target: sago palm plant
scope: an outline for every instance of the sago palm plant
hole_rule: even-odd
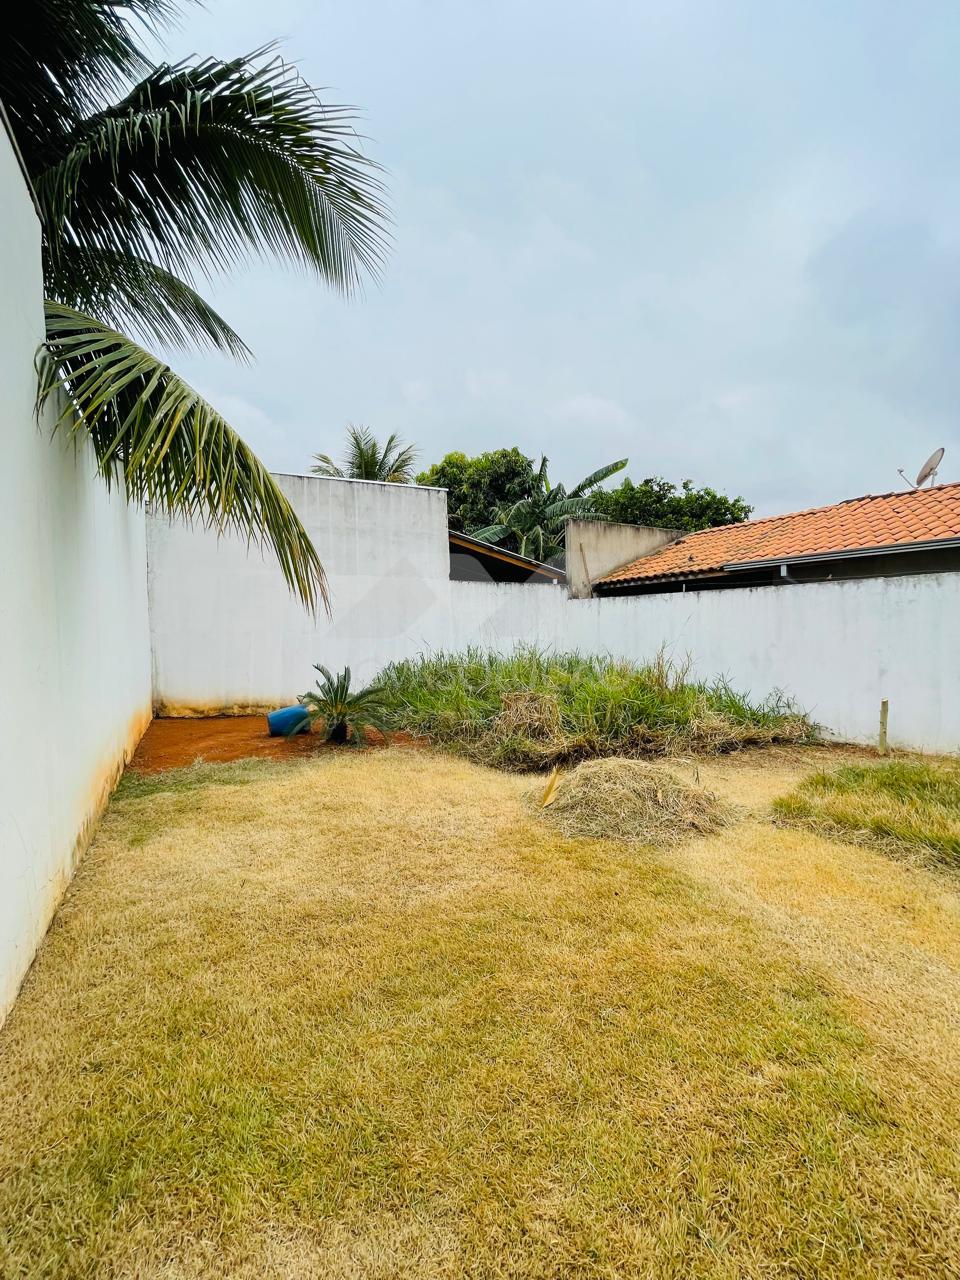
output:
[[[391,434],[382,447],[368,427],[349,425],[347,433],[347,445],[342,465],[335,463],[328,454],[314,454],[315,465],[311,468],[312,473],[325,477],[358,479],[403,484],[412,483],[417,452],[414,446],[404,446],[396,433]]]
[[[371,685],[356,691],[351,690],[351,671],[349,666],[336,675],[320,663],[313,667],[320,677],[316,682],[316,691],[309,691],[299,698],[301,705],[307,710],[311,727],[318,721],[322,722],[325,739],[341,745],[351,740],[359,746],[365,739],[365,729],[372,728],[386,733],[387,706],[384,692],[379,685]]]
[[[226,62],[213,59],[152,67],[139,43],[140,36],[176,15],[173,0],[24,0],[11,11],[0,51],[0,95],[33,182],[42,221],[47,337],[40,359],[40,403],[53,396],[61,401],[60,422],[90,435],[105,480],[123,483],[128,497],[272,544],[287,582],[311,609],[327,599],[323,567],[302,525],[268,471],[218,412],[128,332],[169,345],[207,344],[242,359],[249,354],[241,338],[195,289],[196,275],[213,276],[253,254],[269,254],[307,268],[339,291],[348,292],[383,259],[386,219],[377,167],[360,152],[349,111],[323,104],[296,71],[266,49]]]

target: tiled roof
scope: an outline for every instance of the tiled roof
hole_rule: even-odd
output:
[[[759,561],[789,560],[812,555],[868,549],[880,549],[960,537],[960,482],[923,489],[856,498],[830,506],[698,531],[597,579],[597,585],[628,583],[652,578],[681,577],[722,572],[723,568]]]

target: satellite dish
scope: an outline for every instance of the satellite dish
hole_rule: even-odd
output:
[[[914,488],[920,488],[929,481],[931,485],[935,482],[938,469],[946,450],[941,446],[926,461],[917,476]],[[910,484],[902,469],[898,473]]]
[[[917,487],[921,487],[929,480],[932,484],[935,480],[937,474],[937,470],[943,458],[945,450],[942,446],[936,450],[928,459],[918,474],[916,482]]]

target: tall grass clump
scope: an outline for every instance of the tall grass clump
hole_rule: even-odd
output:
[[[413,733],[487,764],[515,770],[531,770],[595,757],[727,752],[752,745],[803,740],[813,736],[813,725],[787,699],[779,695],[754,705],[721,679],[708,683],[689,681],[689,665],[671,663],[662,654],[644,667],[611,658],[547,653],[523,647],[505,656],[472,648],[460,654],[440,654],[392,663],[378,678],[393,727]]]
[[[774,812],[781,821],[807,826],[860,843],[874,843],[894,854],[960,869],[960,763],[913,760],[844,767],[828,772],[819,772],[805,779],[795,791],[774,801]]]

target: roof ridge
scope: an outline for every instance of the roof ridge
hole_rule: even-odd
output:
[[[742,528],[819,513],[855,503],[874,501],[896,497],[906,497],[915,494],[929,494],[942,490],[960,488],[960,481],[921,488],[891,491],[879,494],[867,494],[813,507],[722,525],[708,526],[702,529],[688,531],[678,542],[683,541],[701,534],[712,533],[718,530]]]
[[[946,540],[960,541],[960,481],[920,489],[909,489],[864,495],[817,507],[692,531],[653,552],[634,559],[596,580],[600,582],[624,581],[661,575],[680,576],[720,570],[738,564],[860,550],[903,549],[912,544],[931,544]]]

